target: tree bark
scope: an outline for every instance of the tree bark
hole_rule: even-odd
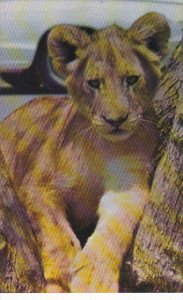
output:
[[[158,165],[154,175],[151,192],[151,200],[145,210],[144,216],[138,230],[132,246],[128,254],[122,273],[122,282],[123,290],[132,292],[136,291],[183,292],[183,175],[183,66],[183,41],[177,48],[162,78],[154,100],[155,109],[159,120],[159,126],[162,137],[162,144],[159,150],[160,155]],[[44,278],[41,267],[35,239],[26,211],[18,199],[6,167],[2,154],[0,153],[0,292],[40,292],[44,284]]]
[[[38,292],[44,284],[44,280],[37,250],[36,243],[26,212],[24,208],[19,201],[8,173],[4,159],[0,151],[0,292]]]
[[[155,172],[151,190],[151,200],[147,206],[135,239],[130,252],[127,257],[122,276],[125,281],[125,291],[154,292],[179,292],[183,291],[183,39],[175,51],[162,78],[154,100],[154,105],[158,119],[158,123],[162,138],[162,144],[159,150],[159,162]]]

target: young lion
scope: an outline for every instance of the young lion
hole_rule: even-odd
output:
[[[133,232],[142,216],[145,205],[149,197],[148,177],[153,164],[153,155],[158,142],[158,133],[154,120],[152,101],[160,75],[160,60],[165,56],[169,34],[169,27],[164,17],[156,13],[149,13],[136,21],[128,31],[114,25],[89,35],[78,27],[63,25],[52,28],[48,40],[48,49],[53,69],[61,76],[65,76],[69,97],[64,99],[57,97],[43,97],[29,103],[16,111],[0,125],[0,144],[8,165],[13,182],[20,199],[25,205],[36,237],[45,278],[47,292],[117,292],[120,269],[126,252],[132,240]],[[82,250],[75,233],[97,222],[94,233],[89,237]]]

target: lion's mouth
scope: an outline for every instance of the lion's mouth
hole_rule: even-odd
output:
[[[117,127],[111,131],[110,130],[110,134],[115,135],[120,135],[125,133],[125,131],[124,130],[119,128],[120,127]]]

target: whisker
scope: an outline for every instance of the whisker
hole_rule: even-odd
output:
[[[88,143],[90,146],[91,141],[92,133],[90,130],[88,137]]]
[[[138,130],[136,131],[138,136],[141,138],[143,138],[143,134],[142,133],[144,129],[143,127],[143,123],[139,123],[138,126]]]
[[[74,138],[73,141],[76,141],[74,140],[82,135],[83,139],[85,135],[89,132],[92,127],[92,125],[90,126],[86,128],[85,128],[78,133]]]
[[[136,117],[132,118],[128,121],[129,124],[133,124],[136,123],[137,119]]]
[[[81,144],[86,136],[86,134],[90,133],[89,134],[87,137],[87,143],[89,141],[89,137],[91,133],[90,128],[91,130],[91,126],[88,128],[87,129],[82,136],[81,140]]]
[[[145,123],[149,123],[153,125],[157,125],[157,121],[156,123],[155,121],[143,118],[140,118],[140,122],[141,121]]]

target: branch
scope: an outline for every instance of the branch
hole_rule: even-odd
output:
[[[0,150],[0,292],[39,292],[44,282],[44,281],[37,251],[36,242],[24,207],[20,204],[7,171],[6,164]]]
[[[167,292],[179,292],[183,291],[183,196],[183,101],[183,39],[176,49],[161,80],[159,87],[154,100],[154,105],[159,121],[159,126],[163,142],[159,150],[160,155],[151,190],[151,201],[147,206],[133,246],[128,256],[122,275],[126,281],[126,291]]]

